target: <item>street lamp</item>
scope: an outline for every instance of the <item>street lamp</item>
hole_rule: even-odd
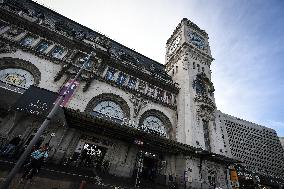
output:
[[[138,163],[136,176],[135,180],[135,184],[134,188],[139,188],[140,182],[140,174],[142,170],[143,166],[143,153],[142,149],[139,149],[143,146],[144,142],[141,140],[137,139],[133,142],[138,146],[139,153],[138,151]]]
[[[6,178],[1,187],[1,189],[7,189],[9,186],[12,180],[20,169],[24,163],[26,159],[30,153],[33,147],[39,139],[42,134],[49,124],[50,122],[57,112],[60,106],[63,101],[66,94],[66,93],[62,94],[59,94],[59,96],[55,102],[55,104],[40,127],[37,131],[37,132],[21,156],[18,160],[15,165]],[[67,91],[69,90],[74,83],[79,77],[85,68],[89,63],[89,61],[91,57],[91,55],[95,54],[95,46],[92,46],[93,50],[91,52],[86,58],[84,63],[81,67],[79,71],[69,85],[66,90]]]

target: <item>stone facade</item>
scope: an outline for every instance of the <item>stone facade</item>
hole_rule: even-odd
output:
[[[188,188],[231,188],[229,171],[228,167],[236,162],[228,140],[230,136],[222,124],[216,106],[214,98],[214,87],[211,81],[211,74],[210,65],[213,60],[210,49],[207,33],[189,20],[183,19],[167,42],[166,65],[156,62],[102,35],[68,19],[32,1],[0,1],[0,94],[4,97],[0,101],[0,128],[1,144],[5,144],[14,137],[21,134],[22,139],[21,146],[28,144],[42,122],[43,118],[13,110],[13,105],[31,85],[54,92],[59,92],[65,84],[73,78],[90,54],[90,60],[80,76],[73,96],[64,108],[64,116],[53,120],[40,139],[39,144],[49,143],[52,148],[48,161],[58,164],[76,167],[87,164],[92,170],[106,169],[108,173],[120,177],[135,178],[138,170],[142,179],[149,179],[158,183],[167,184],[174,182]],[[83,158],[83,151],[87,149],[88,159]]]

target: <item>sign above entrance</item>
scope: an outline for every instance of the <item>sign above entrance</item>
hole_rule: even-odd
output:
[[[45,89],[39,88],[34,86],[30,86],[30,88],[24,92],[21,96],[17,101],[13,107],[14,110],[16,110],[30,114],[33,114],[39,116],[47,116],[54,103],[57,98],[58,94],[54,92],[49,91]]]

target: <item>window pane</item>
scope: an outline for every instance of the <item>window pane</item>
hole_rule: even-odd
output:
[[[55,49],[54,47],[51,53],[51,56],[55,58],[60,58],[62,55],[64,51],[65,50],[61,47],[57,46],[55,46]]]
[[[50,45],[48,42],[42,41],[43,42],[39,42],[41,43],[37,46],[36,51],[40,52],[44,52]]]
[[[106,77],[107,80],[114,80],[115,69],[113,68],[108,68],[107,72],[105,77]]]
[[[99,113],[100,113],[109,117],[110,117],[122,120],[124,118],[124,114],[123,111],[119,105],[112,101],[102,101],[95,107],[93,111]]]
[[[32,44],[35,40],[35,38],[31,36],[26,36],[21,42],[20,44],[24,46],[31,46]]]
[[[126,74],[125,74],[121,72],[118,77],[117,82],[118,84],[123,85],[125,82],[127,77]]]

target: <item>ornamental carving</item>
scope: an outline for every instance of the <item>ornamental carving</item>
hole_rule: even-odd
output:
[[[134,120],[138,115],[139,113],[142,108],[146,107],[146,106],[148,103],[148,101],[143,99],[143,98],[140,97],[140,95],[135,95],[133,94],[130,99],[130,100],[133,104],[134,110],[134,115],[133,113]]]
[[[0,53],[13,53],[17,51],[17,48],[16,48],[10,44],[5,43],[1,42],[0,43]]]
[[[206,95],[196,95],[196,97],[194,99],[195,103],[196,101],[197,109],[197,116],[198,120],[202,119],[206,121],[214,120],[215,116],[214,114],[216,107],[215,103]]]
[[[203,95],[207,95],[209,93],[211,96],[215,90],[214,87],[214,86],[212,82],[210,80],[206,75],[205,73],[201,73],[196,75],[196,79],[193,82],[193,88],[195,88],[196,92],[196,94],[201,95],[199,94]]]
[[[29,72],[33,75],[34,79],[34,85],[38,85],[41,79],[41,74],[39,70],[36,66],[29,62],[21,59],[6,57],[4,57],[0,59],[0,71],[1,69],[12,68],[16,68],[23,69]]]
[[[199,121],[201,119],[207,121],[214,120],[215,116],[214,113],[214,109],[212,109],[212,107],[202,104],[203,105],[199,105],[197,109],[197,117]]]
[[[200,62],[201,63],[206,65],[210,65],[211,64],[207,64],[213,60],[213,58],[212,58],[208,55],[204,54],[199,51],[194,49],[189,46],[184,46],[182,49],[182,50],[181,54],[184,55],[189,55],[189,57],[195,60]]]
[[[67,23],[63,21],[57,21],[56,23],[55,21],[55,26],[56,30],[64,35],[69,36],[67,35],[71,36],[72,34],[72,30],[71,26]]]
[[[124,52],[120,49],[114,48],[114,47],[109,50],[109,51],[112,58],[116,60],[121,60],[121,58],[120,58],[123,53],[124,55]]]
[[[103,36],[100,36],[96,38],[95,42],[105,48],[108,49],[111,47],[111,42],[107,37]]]
[[[61,69],[56,75],[54,79],[55,82],[61,79],[64,74],[71,75],[75,75],[75,74],[78,70],[78,69],[82,67],[86,60],[86,54],[82,52],[78,52],[77,50],[73,50],[68,56],[67,61],[68,59],[68,63],[63,64],[62,68]],[[91,58],[86,65],[83,72],[80,77],[83,80],[87,82],[83,88],[83,92],[87,91],[88,90],[90,86],[92,81],[96,78],[96,74],[102,62],[102,60],[96,57],[91,57]]]

